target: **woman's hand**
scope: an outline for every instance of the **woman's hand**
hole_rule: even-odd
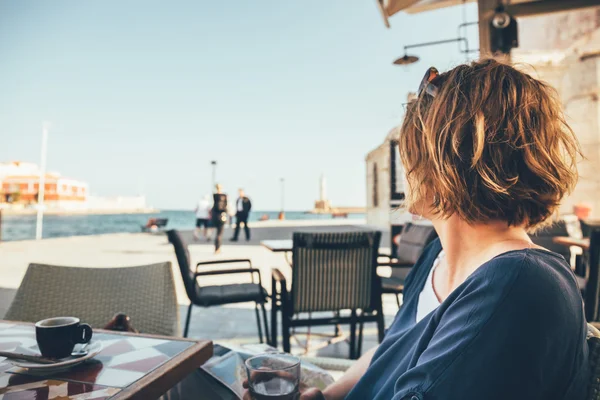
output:
[[[300,383],[300,396],[297,400],[327,400],[326,398],[320,390],[316,388],[308,388],[304,385]],[[243,400],[253,400],[248,390],[246,390],[243,397]],[[243,388],[248,389],[249,388],[248,381],[244,379],[243,384]]]

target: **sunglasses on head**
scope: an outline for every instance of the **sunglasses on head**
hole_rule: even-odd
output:
[[[434,67],[430,67],[426,72],[420,84],[417,94],[418,98],[424,92],[434,97],[438,94],[439,88],[432,83],[433,80],[439,76],[439,71]]]

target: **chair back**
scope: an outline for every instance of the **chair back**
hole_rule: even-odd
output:
[[[18,321],[33,322],[52,317],[63,316],[74,316],[89,324],[94,328],[103,328],[119,311],[130,317],[132,326],[143,333],[174,336],[179,333],[179,320],[177,299],[171,266],[169,262],[133,267],[106,268],[69,267],[38,264],[30,264],[12,303],[6,314],[5,319]]]
[[[159,228],[163,228],[167,226],[168,222],[168,218],[157,218],[155,221],[155,225]]]
[[[583,238],[587,238],[590,237],[591,231],[592,228],[590,224],[585,221],[580,219],[579,222],[582,235]]]
[[[196,285],[194,272],[191,268],[191,259],[187,244],[178,231],[174,229],[167,231],[168,240],[173,245],[177,260],[188,298],[192,300],[196,297],[195,286]]]
[[[346,309],[357,309],[370,310],[374,309],[381,296],[381,284],[376,274],[377,256],[381,238],[381,231],[358,231],[357,232],[315,233],[297,232],[293,234],[292,302],[292,313],[326,311],[336,311]]]
[[[586,320],[589,322],[594,322],[599,320],[600,296],[600,226],[591,226],[590,237],[590,244],[588,260],[588,268],[589,274],[584,293],[584,305]]]
[[[408,222],[403,228],[397,250],[398,263],[414,265],[422,254],[426,246],[438,236],[433,226],[425,225],[415,225]],[[407,269],[397,268],[392,268],[391,276],[403,279],[407,276]]]
[[[566,221],[560,220],[555,222],[551,225],[540,230],[531,236],[531,240],[536,244],[563,256],[568,263],[570,263],[571,257],[571,252],[569,247],[560,244],[554,243],[553,238],[559,236],[569,236]]]

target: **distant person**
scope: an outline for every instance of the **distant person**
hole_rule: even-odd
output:
[[[228,215],[227,214],[227,206],[228,204],[227,195],[222,192],[222,187],[219,183],[216,186],[216,192],[213,196],[213,205],[211,213],[212,219],[212,224],[216,231],[215,238],[215,254],[219,254],[222,242],[222,238],[224,226],[227,222]]]
[[[203,227],[203,238],[210,242],[210,216],[212,207],[210,201],[210,195],[205,195],[198,203],[195,209],[196,221],[196,227],[194,231],[194,239],[199,240],[200,231]]]
[[[252,205],[250,200],[245,194],[243,189],[239,189],[239,196],[236,202],[236,225],[233,237],[232,237],[231,241],[237,241],[239,236],[240,228],[241,224],[244,224],[244,229],[247,242],[250,240],[250,230],[248,225],[248,221]]]

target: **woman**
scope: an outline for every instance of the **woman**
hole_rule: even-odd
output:
[[[227,222],[227,195],[222,192],[222,187],[219,183],[216,186],[216,193],[213,194],[213,206],[211,212],[211,216],[212,224],[216,231],[215,240],[215,254],[219,254],[222,241],[222,237],[225,223]]]
[[[486,400],[583,399],[587,388],[587,362],[586,325],[580,296],[574,276],[564,258],[534,245],[526,233],[549,219],[563,197],[573,189],[577,179],[575,163],[579,150],[575,137],[565,121],[553,92],[547,85],[509,66],[488,60],[458,67],[440,76],[434,68],[427,71],[416,100],[408,106],[399,141],[400,151],[410,190],[407,201],[409,210],[431,220],[439,236],[425,251],[406,281],[403,305],[379,347],[365,355],[337,382],[322,392],[312,388],[303,392],[303,399]]]

